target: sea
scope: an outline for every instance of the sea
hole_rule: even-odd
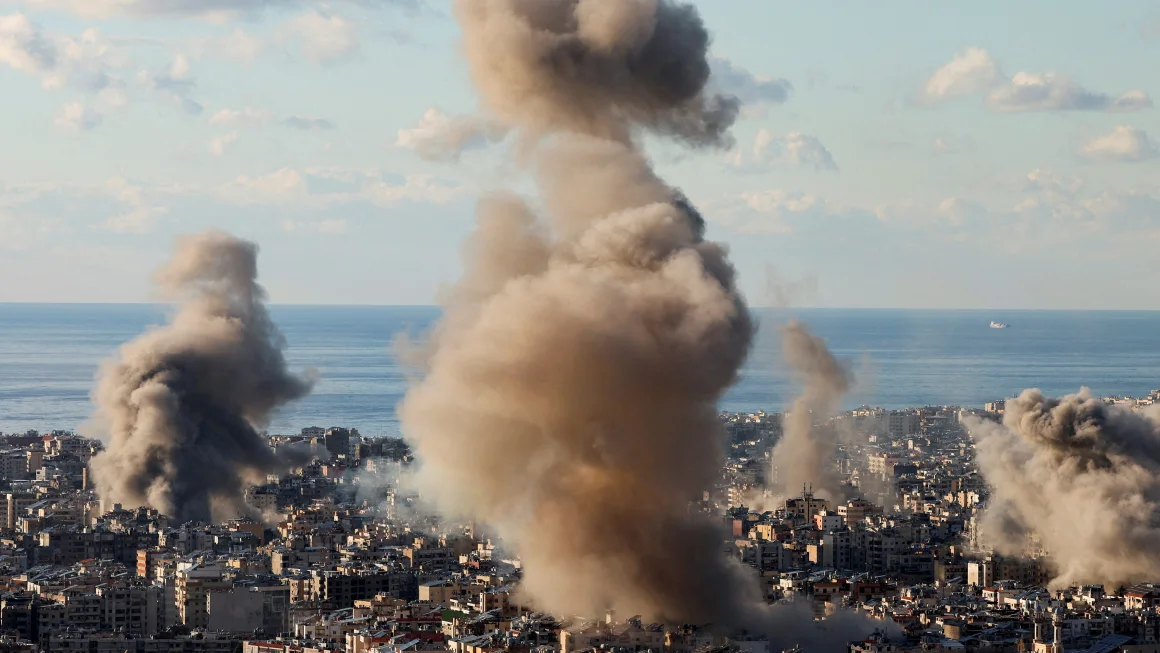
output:
[[[846,399],[848,409],[867,404],[891,409],[948,404],[975,408],[1035,386],[1050,394],[1067,394],[1086,386],[1098,395],[1141,396],[1160,386],[1160,312],[1100,311],[1006,311],[854,309],[755,310],[760,325],[749,360],[735,385],[721,398],[720,409],[731,412],[776,411],[786,408],[798,391],[798,380],[780,359],[780,327],[794,318],[806,324],[849,364],[857,383]],[[392,344],[400,333],[420,339],[440,315],[435,307],[389,306],[275,306],[269,311],[287,340],[286,356],[292,369],[315,370],[321,379],[312,395],[281,409],[267,426],[270,433],[293,434],[308,426],[347,426],[369,436],[399,436],[400,426],[395,411],[412,378],[398,360]],[[154,325],[165,324],[168,307],[144,304],[0,304],[0,433],[84,429],[93,408],[89,396],[100,363],[116,355],[119,346]],[[991,321],[1009,323],[1009,329],[990,329]]]

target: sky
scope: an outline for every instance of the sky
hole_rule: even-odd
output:
[[[0,0],[0,302],[149,302],[151,277],[179,235],[217,227],[261,244],[261,278],[276,304],[431,304],[456,274],[478,197],[501,188],[532,192],[507,138],[489,120],[472,89],[447,0]],[[1160,309],[1160,115],[1160,10],[1153,1],[981,0],[972,3],[704,0],[696,3],[713,36],[714,86],[746,103],[729,151],[693,151],[645,139],[660,174],[685,192],[706,215],[710,237],[729,244],[750,303],[845,307]]]

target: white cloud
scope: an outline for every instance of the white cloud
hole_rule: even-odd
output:
[[[1105,192],[1084,202],[1084,207],[1105,224],[1139,233],[1150,232],[1155,235],[1160,224],[1160,198],[1141,192],[1129,191],[1116,193]]]
[[[475,116],[449,116],[434,107],[426,111],[417,125],[411,128],[398,130],[395,146],[404,149],[412,150],[423,159],[433,161],[456,161],[464,151],[478,148],[503,139],[506,135],[508,129],[499,124]]]
[[[931,103],[953,98],[985,92],[1000,82],[1002,77],[997,63],[990,54],[981,48],[970,47],[955,55],[952,60],[938,69],[926,82],[920,92],[920,98]]]
[[[838,171],[838,167],[831,153],[816,137],[792,131],[784,136],[778,136],[765,129],[761,129],[757,134],[749,156],[743,151],[739,150],[729,158],[731,164],[740,170],[759,171],[778,164],[788,165],[809,166],[821,171]]]
[[[272,120],[272,114],[269,110],[246,107],[235,111],[224,107],[210,118],[210,124],[224,126],[258,126],[266,124]]]
[[[76,37],[49,34],[22,14],[0,16],[0,64],[39,77],[45,89],[58,89],[67,86],[86,93],[95,94],[123,87],[123,82],[112,74],[113,69],[125,67],[130,63],[124,53],[95,29],[87,29]]]
[[[1061,111],[1133,111],[1152,107],[1152,101],[1146,92],[1138,89],[1130,90],[1116,97],[1084,88],[1066,76],[1052,72],[1039,73],[1017,72],[1011,76],[1005,75],[992,55],[980,48],[971,47],[955,55],[951,61],[934,72],[915,96],[918,101],[925,104],[935,104],[958,97],[980,95],[987,108],[1002,112]]]
[[[54,123],[67,131],[77,133],[91,130],[100,125],[103,120],[101,114],[83,103],[74,101],[64,105],[54,118]]]
[[[334,123],[327,119],[298,116],[294,115],[287,118],[283,121],[284,125],[297,129],[307,131],[315,131],[330,130],[335,128]]]
[[[223,155],[228,148],[238,141],[239,135],[237,131],[232,131],[218,136],[211,140],[208,147],[210,151],[214,156],[219,157]]]
[[[263,200],[276,202],[290,199],[305,192],[305,185],[303,175],[295,169],[284,168],[272,173],[257,177],[240,176],[234,182],[234,186],[242,190],[253,194],[251,198],[259,203]]]
[[[102,123],[105,113],[125,107],[127,103],[126,84],[116,71],[132,64],[125,53],[95,29],[87,29],[76,37],[49,34],[22,14],[0,16],[0,65],[35,76],[47,90],[73,89],[84,95],[86,99],[69,102],[54,116],[54,122],[64,129],[77,132],[92,129]]]
[[[101,225],[102,229],[118,233],[142,234],[152,231],[155,226],[157,218],[167,213],[167,209],[160,206],[154,205],[147,200],[144,188],[119,178],[115,178],[105,183],[105,191],[113,195],[126,207],[125,211],[109,218]]]
[[[1084,110],[1089,111],[1121,110],[1126,111],[1143,109],[1151,106],[1151,99],[1141,90],[1132,90],[1117,98],[1113,98],[1106,94],[1087,90],[1081,87],[1068,78],[1054,73],[1041,74],[1018,72],[1007,82],[992,89],[986,99],[987,105],[994,109],[1006,112]]]
[[[467,190],[461,185],[429,175],[407,175],[402,184],[394,184],[382,180],[374,181],[364,189],[365,196],[377,205],[384,206],[404,202],[429,203],[443,205],[448,204],[463,197]]]
[[[188,59],[185,55],[177,54],[167,70],[151,74],[146,71],[139,72],[139,78],[146,87],[187,113],[193,115],[199,115],[205,108],[190,96],[197,85]]]
[[[719,57],[712,57],[710,62],[711,68],[711,81],[720,91],[737,97],[745,105],[781,104],[787,101],[793,89],[793,85],[786,79],[755,75],[727,59]]]
[[[759,160],[782,160],[798,165],[812,166],[819,170],[838,171],[837,166],[831,153],[816,137],[793,131],[784,137],[773,136],[767,129],[758,132],[754,147],[755,157]]]
[[[1132,111],[1145,109],[1153,107],[1153,103],[1149,95],[1145,92],[1138,89],[1134,89],[1121,94],[1113,103],[1110,109],[1121,111]]]
[[[1153,159],[1160,157],[1160,147],[1145,131],[1131,126],[1121,125],[1114,128],[1112,132],[1089,141],[1082,147],[1081,152],[1085,157],[1092,159],[1126,162],[1138,162]]]
[[[288,40],[296,43],[305,57],[316,63],[326,65],[341,62],[355,55],[361,49],[357,26],[349,20],[337,15],[326,15],[316,12],[303,14],[288,21],[284,29]]]
[[[186,49],[195,59],[214,58],[249,64],[267,53],[283,57],[288,55],[322,65],[334,65],[354,59],[362,50],[360,34],[362,23],[357,13],[338,13],[330,3],[320,1],[315,3],[286,4],[291,6],[310,9],[284,19],[274,28],[259,34],[250,33],[239,27],[225,34],[194,39],[188,42]],[[367,8],[373,0],[351,0],[350,3]]]
[[[813,194],[778,189],[764,191],[746,192],[726,202],[720,209],[709,212],[718,220],[742,233],[755,234],[788,234],[794,232],[794,220],[818,218],[839,212],[840,208]]]
[[[6,16],[0,16],[0,63],[19,71],[40,75],[48,74],[54,71],[57,65],[57,53],[55,45],[23,14],[13,14]]]
[[[772,215],[784,215],[790,213],[801,213],[806,212],[818,206],[820,201],[818,197],[804,193],[781,190],[769,190],[758,192],[748,192],[741,195],[747,206],[755,211]]]
[[[936,209],[937,214],[955,225],[961,225],[986,216],[988,212],[983,205],[975,200],[958,197],[949,197],[940,202]]]
[[[1060,176],[1053,171],[1041,168],[1036,168],[1023,177],[1016,186],[1018,191],[1027,192],[1040,192],[1062,197],[1073,197],[1082,187],[1085,180],[1074,176]]]
[[[1010,210],[1011,214],[1033,221],[1047,219],[1070,220],[1080,223],[1090,221],[1090,216],[1079,200],[1080,192],[1084,186],[1084,180],[1074,176],[1062,176],[1050,170],[1038,168],[1031,171],[1014,186],[1017,196]]]
[[[287,220],[282,222],[282,228],[286,231],[292,233],[302,233],[332,235],[338,235],[347,233],[349,225],[346,219],[326,219],[315,221],[297,221]]]

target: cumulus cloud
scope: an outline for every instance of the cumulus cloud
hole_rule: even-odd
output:
[[[57,117],[57,123],[68,128],[90,129],[100,123],[104,111],[119,108],[125,104],[125,83],[115,72],[129,64],[127,56],[97,29],[87,29],[78,36],[50,34],[22,13],[0,16],[0,65],[34,76],[39,79],[43,87],[50,90],[67,89],[78,91],[87,97],[86,109],[82,112],[70,103]]]
[[[817,137],[797,132],[791,132],[784,136],[778,136],[766,129],[760,129],[756,136],[750,153],[739,150],[730,157],[730,162],[738,169],[765,169],[772,165],[787,165],[809,166],[821,171],[838,171],[838,167],[831,153]]]
[[[987,109],[1003,112],[1061,111],[1133,111],[1151,107],[1153,102],[1143,90],[1133,89],[1116,96],[1086,89],[1066,76],[1053,72],[1038,73],[1018,72],[1010,76],[1005,74],[993,56],[982,48],[970,47],[955,55],[952,60],[935,71],[915,95],[919,103],[931,105],[964,96],[981,96]]]
[[[1016,185],[1017,189],[1027,192],[1040,192],[1058,197],[1073,197],[1076,193],[1083,186],[1084,180],[1075,176],[1063,176],[1051,170],[1040,168],[1036,168],[1020,179]]]
[[[326,66],[347,60],[356,54],[361,48],[357,26],[351,21],[339,15],[327,15],[317,12],[310,12],[289,20],[284,28],[287,41],[296,45],[306,59]]]
[[[272,113],[268,110],[249,107],[235,110],[224,108],[213,115],[210,119],[210,124],[224,126],[258,126],[266,124],[272,119]]]
[[[752,114],[755,106],[759,114],[761,106],[782,104],[787,101],[793,90],[793,84],[785,79],[753,74],[729,60],[721,57],[710,57],[711,75],[711,83],[722,92],[737,97],[745,106],[749,106]]]
[[[1041,74],[1018,72],[1007,82],[991,90],[986,99],[988,106],[996,110],[1008,112],[1039,111],[1103,111],[1110,110],[1131,111],[1151,107],[1151,100],[1142,90],[1129,91],[1118,97],[1085,89],[1066,77],[1053,73]]]
[[[64,105],[56,115],[53,121],[57,126],[67,131],[75,133],[89,131],[100,125],[103,120],[102,116],[91,107],[79,102],[74,101]]]
[[[395,146],[413,151],[423,159],[431,161],[457,161],[464,151],[476,149],[503,139],[507,133],[507,128],[499,123],[474,116],[459,115],[450,116],[437,109],[433,107],[428,109],[415,127],[398,130]]]
[[[747,206],[755,211],[771,215],[784,215],[788,213],[804,213],[825,203],[817,196],[804,193],[781,190],[768,190],[759,192],[748,192],[741,195]]]
[[[29,18],[22,14],[0,16],[0,63],[16,70],[33,74],[50,74],[57,68],[57,51],[55,46]]]
[[[937,215],[943,217],[953,224],[958,225],[964,224],[987,215],[987,210],[979,201],[958,197],[949,197],[940,202],[935,211]]]
[[[191,42],[188,49],[196,58],[209,57],[249,64],[264,55],[289,56],[325,66],[336,65],[354,59],[362,50],[359,15],[335,11],[335,6],[320,2],[313,9],[285,18],[276,26],[261,33],[249,33],[238,27],[228,33],[197,39]]]
[[[1117,225],[1121,228],[1132,232],[1134,237],[1142,238],[1149,235],[1153,240],[1160,239],[1156,225],[1160,224],[1160,198],[1149,194],[1135,191],[1126,192],[1105,192],[1087,200],[1082,205],[1103,224]]]
[[[237,142],[239,135],[237,131],[232,131],[216,137],[209,142],[209,150],[214,156],[219,157],[223,155],[233,144]]]
[[[200,115],[204,109],[203,105],[191,97],[192,93],[196,87],[196,81],[193,77],[188,57],[178,54],[167,69],[163,71],[152,73],[141,71],[139,77],[146,87],[170,103],[178,107],[187,114],[194,115]]]
[[[1098,137],[1086,143],[1081,150],[1083,156],[1092,159],[1127,162],[1137,162],[1154,159],[1160,156],[1160,147],[1144,130],[1131,126],[1121,125],[1114,128],[1112,132]]]
[[[951,61],[941,67],[926,81],[920,94],[923,99],[933,102],[969,95],[982,93],[992,88],[1001,81],[1002,76],[997,63],[991,55],[981,48],[970,47],[955,55]]]
[[[256,200],[260,199],[285,198],[305,192],[305,178],[299,171],[289,168],[284,168],[268,174],[254,177],[242,175],[233,182],[235,186],[241,190],[253,193],[252,198]]]
[[[118,233],[142,234],[152,231],[158,218],[168,212],[167,208],[155,204],[146,197],[145,189],[124,179],[115,178],[105,183],[105,191],[115,197],[124,206],[125,210],[109,218],[101,225],[102,229]]]
[[[8,215],[17,226],[25,225],[24,234],[81,233],[92,231],[109,231],[121,233],[146,233],[153,230],[159,218],[167,214],[169,210],[163,197],[166,188],[148,186],[117,177],[98,183],[75,184],[69,183],[0,184],[0,215]]]
[[[800,220],[822,219],[844,214],[846,209],[816,194],[782,189],[744,192],[709,205],[705,214],[712,219],[739,232],[748,234],[781,235],[793,233]]]

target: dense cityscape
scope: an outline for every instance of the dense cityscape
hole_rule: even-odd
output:
[[[1141,8],[1005,4],[975,12],[923,2],[897,12],[859,3],[737,3],[659,0],[0,0],[0,70],[14,137],[0,189],[1,301],[81,306],[0,314],[0,427],[27,432],[0,434],[0,653],[961,653],[1160,653],[1160,389],[1142,398],[1048,393],[1089,383],[1105,392],[1140,392],[1154,383],[1157,319],[1121,309],[1157,307],[1150,271],[1159,204],[1148,166],[1108,168],[1160,159],[1160,142],[1144,130],[1153,99],[1138,83],[1160,24]],[[422,324],[299,309],[301,304],[413,307],[434,301]],[[772,319],[758,307],[865,307],[861,312]],[[793,383],[741,388],[765,364]],[[1118,315],[1062,317],[1044,309],[1116,308]],[[389,410],[392,427],[371,438],[358,431]],[[1017,316],[905,312],[972,307]],[[68,93],[56,116],[34,92]],[[757,403],[783,412],[721,412]],[[167,309],[109,307],[149,299]],[[863,354],[868,375],[842,357]]]
[[[401,439],[362,437],[355,428],[308,428],[296,436],[268,435],[272,448],[311,446],[312,460],[246,490],[248,516],[219,524],[178,523],[153,509],[101,505],[89,481],[88,462],[104,445],[68,432],[9,434],[0,458],[4,489],[0,619],[6,651],[271,653],[449,651],[472,653],[495,651],[770,651],[768,640],[705,628],[648,623],[630,615],[549,615],[526,608],[520,596],[521,563],[479,525],[438,520],[405,481],[412,454]],[[1003,400],[975,409],[932,407],[893,411],[863,407],[814,426],[841,434],[831,465],[842,483],[825,497],[808,486],[782,497],[770,493],[782,471],[771,466],[770,453],[782,435],[783,413],[721,414],[728,456],[718,482],[695,508],[719,517],[724,547],[759,579],[767,602],[805,605],[817,620],[841,611],[858,611],[880,626],[848,644],[850,653],[918,651],[1146,652],[1160,650],[1160,587],[1144,584],[1125,587],[1084,586],[1046,589],[1053,574],[1050,550],[1009,557],[991,551],[974,537],[989,492],[974,462],[974,445],[962,423],[965,419],[1000,420]],[[1155,391],[1146,399],[1105,398],[1106,402],[1143,408],[1160,398]]]

